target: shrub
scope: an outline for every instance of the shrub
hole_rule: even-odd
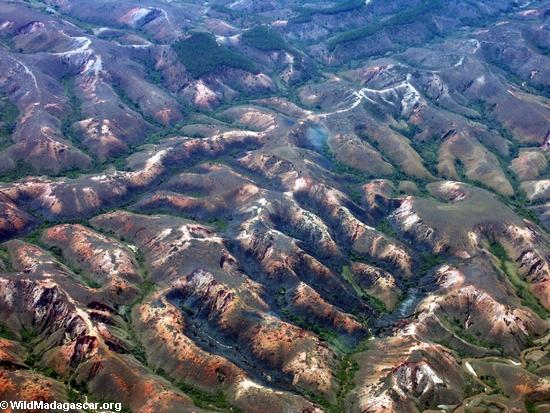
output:
[[[18,108],[6,98],[0,97],[0,150],[10,145],[11,141],[10,137],[15,129],[16,124],[19,113]]]
[[[247,57],[226,47],[218,45],[214,37],[207,33],[198,32],[193,34],[188,38],[177,42],[172,46],[178,57],[192,77],[197,78],[207,75],[223,67],[228,67],[245,70],[251,72],[257,72],[254,63]]]
[[[2,338],[10,340],[15,340],[16,337],[15,336],[11,330],[4,325],[2,324],[0,324],[0,338]]]
[[[309,22],[314,14],[328,15],[332,15],[346,12],[350,12],[363,7],[365,4],[365,0],[348,0],[338,4],[334,5],[334,6],[322,9],[305,8],[301,8],[297,17],[292,20],[292,23],[304,23]]]
[[[440,0],[434,0],[430,1],[424,1],[424,3],[416,7],[401,11],[382,21],[374,23],[366,27],[359,28],[350,30],[337,35],[329,39],[328,45],[332,48],[334,48],[340,44],[362,39],[375,34],[382,30],[397,26],[415,23],[417,21],[422,18],[422,16],[443,7],[443,2]]]
[[[280,49],[285,50],[288,48],[287,43],[279,33],[270,27],[265,25],[259,25],[248,30],[243,33],[242,38],[243,43],[251,47],[264,51],[268,51]]]

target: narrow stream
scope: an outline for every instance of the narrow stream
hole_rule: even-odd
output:
[[[416,307],[423,297],[419,289],[415,288],[410,288],[407,293],[407,297],[401,302],[396,310],[391,314],[397,319],[406,318],[413,314],[416,308]]]
[[[407,290],[407,294],[405,299],[399,303],[398,307],[391,313],[382,315],[375,323],[375,326],[378,330],[392,325],[398,321],[409,317],[414,314],[416,307],[426,295],[419,289],[414,287]]]

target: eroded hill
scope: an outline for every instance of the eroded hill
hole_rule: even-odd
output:
[[[0,399],[115,400],[134,412],[341,412],[492,411],[546,412],[550,405],[550,177],[547,152],[550,141],[550,3],[546,1],[386,1],[296,2],[291,0],[187,1],[0,0],[0,265]]]

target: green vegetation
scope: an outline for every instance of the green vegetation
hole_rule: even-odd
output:
[[[342,275],[345,280],[352,286],[357,295],[369,303],[370,306],[376,311],[382,313],[387,311],[385,304],[379,299],[365,292],[362,288],[357,282],[349,266],[345,265],[342,270]]]
[[[534,81],[530,78],[522,78],[520,73],[508,64],[508,60],[501,57],[503,56],[488,54],[486,58],[488,62],[495,66],[506,79],[520,88],[531,94],[543,96],[547,98],[550,97],[550,86],[544,83],[547,82]],[[523,39],[529,44],[543,54],[548,55],[548,48],[540,48],[534,45],[532,41],[530,41],[526,38]]]
[[[236,9],[232,9],[224,5],[220,4],[213,4],[210,6],[212,10],[217,12],[219,13],[223,13],[227,15],[232,19],[238,19],[244,17],[244,12],[240,10]]]
[[[350,267],[348,265],[344,265],[342,271],[342,275],[347,282],[351,284],[354,289],[359,296],[362,296],[364,293],[362,289],[357,283],[353,274]]]
[[[299,389],[301,394],[316,404],[322,407],[326,413],[343,413],[339,407],[339,406],[331,404],[330,402],[323,397],[308,390],[301,388],[303,389]]]
[[[323,154],[330,162],[331,167],[331,171],[332,171],[341,177],[345,177],[349,178],[353,181],[358,184],[363,183],[373,177],[370,175],[360,170],[347,165],[343,163],[336,159],[329,146],[325,143]]]
[[[87,286],[90,288],[95,289],[101,288],[100,284],[83,273],[82,268],[73,264],[73,263],[64,259],[62,249],[56,246],[52,246],[47,249],[55,256],[58,261],[62,262],[75,274],[80,276],[80,280]],[[33,243],[43,246],[39,238]]]
[[[281,310],[281,314],[293,324],[317,334],[321,339],[331,343],[340,348],[340,346],[337,340],[337,335],[335,332],[325,328],[313,322],[295,314],[288,308],[288,303],[286,297],[286,290],[282,287],[277,293],[276,300]]]
[[[9,272],[13,272],[14,270],[13,264],[8,249],[4,246],[0,246],[0,258],[1,262],[3,262],[5,266],[5,271]]]
[[[189,316],[192,317],[195,315],[195,311],[190,307],[184,304],[180,304],[180,309]]]
[[[30,351],[24,361],[28,366],[34,369],[36,369],[36,365],[40,360],[41,357],[37,354],[33,353],[32,350],[28,350]]]
[[[63,260],[63,252],[61,248],[57,246],[52,246],[47,249],[55,256],[55,258],[61,261]],[[43,246],[41,241],[39,238],[36,243],[35,241],[35,244],[40,244],[38,245]]]
[[[456,355],[460,358],[465,358],[469,356],[470,354],[460,349],[457,349],[447,338],[443,338],[441,339],[437,339],[433,340],[433,342],[449,349],[456,353]]]
[[[228,223],[227,219],[221,218],[214,218],[210,220],[209,219],[208,224],[212,226],[219,232],[225,232],[229,225],[229,221]]]
[[[88,34],[93,34],[95,28],[99,28],[100,26],[94,24],[89,22],[84,21],[67,14],[63,13],[60,12],[58,7],[54,5],[54,10],[55,8],[56,12],[62,15],[63,19],[64,20],[69,22],[85,31]]]
[[[298,326],[307,330],[311,331],[317,335],[323,340],[334,343],[336,341],[337,335],[334,331],[329,330],[317,324],[307,320],[292,313],[287,309],[283,309],[282,314],[288,318],[290,322]]]
[[[141,296],[139,300],[135,303],[142,301],[144,297],[148,296],[150,293],[154,291],[155,286],[155,282],[149,278],[149,271],[147,266],[145,257],[141,250],[137,249],[134,253],[139,273],[143,280],[138,286],[141,291]]]
[[[18,117],[19,117],[19,111],[17,107],[10,101],[5,97],[0,96],[0,150],[8,146],[12,143],[11,139],[11,135],[15,129]]]
[[[103,403],[106,402],[117,402],[114,400],[104,399],[100,399],[92,396],[88,394],[89,392],[86,382],[82,381],[78,382],[74,379],[69,380],[66,379],[62,380],[65,385],[67,392],[67,401],[75,403],[80,401],[81,403],[86,401]],[[119,413],[132,413],[132,410],[128,407],[123,405]],[[43,368],[39,372],[43,373]],[[56,378],[60,380],[61,376]]]
[[[457,157],[454,161],[454,166],[456,171],[459,178],[462,182],[470,183],[471,182],[466,175],[467,171],[466,167],[462,161],[458,158]]]
[[[346,177],[346,176],[357,183],[363,183],[372,178],[372,176],[360,170],[345,164],[339,161],[331,155],[326,157],[331,160],[331,170],[341,177]]]
[[[38,228],[24,238],[25,241],[48,250],[55,258],[66,266],[73,273],[79,276],[79,278],[87,287],[94,289],[98,289],[102,287],[101,284],[84,273],[82,268],[70,260],[65,257],[61,248],[57,246],[45,246],[41,239],[43,231],[54,223],[48,222],[43,222]],[[87,222],[77,222],[85,226]]]
[[[82,274],[80,274],[82,280],[86,285],[87,286],[92,289],[97,289],[101,288],[101,284],[87,276]]]
[[[23,328],[20,332],[21,341],[26,348],[28,353],[24,361],[26,365],[37,372],[45,376],[56,380],[60,379],[60,376],[53,368],[49,367],[37,366],[41,359],[41,355],[34,352],[34,347],[33,343],[38,335],[36,331],[25,328]]]
[[[531,221],[541,226],[540,218],[532,209],[528,209],[527,205],[529,202],[525,196],[522,190],[518,188],[519,189],[515,189],[516,194],[509,199],[504,199],[504,202],[508,203],[514,210],[514,212],[523,218]]]
[[[2,338],[10,340],[15,340],[15,338],[16,338],[14,334],[9,328],[2,324],[0,324],[0,338]]]
[[[67,401],[75,403],[88,401],[93,402],[97,402],[102,404],[108,402],[112,403],[117,401],[110,399],[103,399],[94,397],[88,394],[89,392],[86,382],[78,382],[74,379],[70,380],[63,380],[67,390]],[[132,410],[128,407],[123,405],[121,409],[117,412],[124,413],[132,413]]]
[[[52,246],[48,249],[57,257],[62,258],[63,255],[62,250],[60,247],[56,246]]]
[[[482,393],[484,389],[483,388],[479,383],[469,376],[466,376],[465,380],[464,391],[464,397],[466,398]]]
[[[139,287],[144,297],[151,293],[154,290],[155,284],[153,281],[149,280],[146,280],[141,283],[140,283],[138,287]]]
[[[20,333],[21,341],[25,344],[29,346],[32,342],[38,335],[36,331],[25,328],[23,328]]]
[[[373,259],[372,261],[367,257],[361,254],[360,254],[353,250],[349,250],[351,251],[348,251],[348,257],[349,261],[360,262],[376,265],[376,264]]]
[[[375,23],[369,26],[350,30],[337,35],[328,40],[328,46],[334,48],[341,44],[361,39],[375,34],[384,29],[388,29],[394,27],[414,23],[420,19],[426,14],[439,9],[443,7],[443,0],[424,0],[423,4],[397,13],[385,19]]]
[[[489,375],[483,375],[481,376],[480,377],[480,381],[481,380],[487,384],[495,393],[499,393],[503,394],[503,391],[498,384],[497,379],[495,376]]]
[[[493,345],[487,342],[481,338],[481,333],[475,331],[475,335],[472,334],[464,328],[460,320],[455,317],[451,319],[441,316],[443,317],[439,317],[440,321],[447,326],[447,328],[451,331],[458,337],[472,345],[489,349],[495,349],[501,353],[503,353],[503,348],[498,345]]]
[[[198,32],[193,34],[188,38],[174,43],[172,47],[180,60],[185,66],[188,72],[195,78],[199,78],[213,72],[222,67],[228,67],[245,70],[251,72],[257,72],[256,68],[253,62],[245,56],[226,47],[218,45],[215,38],[208,33]]]
[[[409,139],[411,139],[417,134],[421,132],[421,128],[414,124],[408,124],[405,126],[398,126],[391,124],[388,126],[393,130]]]
[[[420,254],[421,263],[420,266],[420,274],[425,275],[428,271],[436,266],[443,264],[445,261],[441,256],[434,254],[430,252],[424,252]]]
[[[539,369],[540,365],[532,360],[527,360],[526,366],[526,370],[531,373],[536,375],[540,374],[536,371]]]
[[[77,144],[81,140],[75,134],[73,127],[74,123],[82,119],[81,107],[81,103],[75,92],[74,79],[63,78],[63,83],[65,94],[68,98],[69,106],[71,110],[68,116],[63,119],[62,128],[62,132],[64,136],[71,140],[72,144]]]
[[[497,242],[494,242],[489,245],[489,249],[492,254],[500,260],[503,261],[508,260],[508,256],[504,248],[501,244]]]
[[[362,185],[369,180],[376,177],[376,176],[347,165],[337,160],[326,142],[322,154],[330,161],[330,170],[336,174],[341,179],[346,181],[347,193],[353,202],[354,202],[361,206],[363,196],[363,192],[361,188]]]
[[[537,413],[538,409],[537,411],[536,403],[532,401],[525,401],[525,408],[527,412],[528,413]]]
[[[133,356],[144,365],[147,365],[147,355],[144,347],[141,341],[137,336],[135,332],[131,327],[131,322],[128,322],[129,331],[128,334],[128,342],[132,343],[132,347],[130,351]]]
[[[52,246],[47,249],[60,261],[64,263],[73,273],[78,275],[83,283],[88,287],[94,289],[98,289],[102,287],[100,283],[93,279],[83,272],[83,269],[75,264],[69,260],[64,258],[63,252],[61,248],[57,246]],[[42,244],[39,237],[34,243],[40,245]]]
[[[206,392],[195,387],[184,383],[179,382],[176,383],[177,387],[193,400],[193,402],[197,407],[205,409],[210,409],[213,407],[225,412],[238,413],[242,412],[242,410],[230,404],[223,392],[219,391],[212,393]]]
[[[61,377],[53,368],[49,367],[41,367],[37,369],[41,374],[47,377],[57,380],[59,380]],[[37,359],[36,362],[38,361]]]
[[[310,21],[315,14],[326,15],[332,15],[346,12],[350,12],[363,7],[365,4],[365,0],[347,0],[343,2],[327,8],[314,8],[300,8],[298,16],[292,19],[292,23],[305,23]]]
[[[356,374],[359,370],[359,366],[357,362],[352,358],[352,354],[346,354],[342,359],[340,363],[336,372],[336,379],[340,387],[337,397],[341,408],[343,411],[343,400],[346,394],[353,389],[355,385],[354,380]]]
[[[61,130],[63,137],[70,141],[73,146],[79,149],[84,153],[88,152],[86,148],[81,144],[82,138],[77,132],[73,126],[75,123],[83,119],[81,111],[81,102],[75,92],[74,78],[63,78],[62,81],[66,97],[67,95],[70,112],[62,121]],[[62,174],[72,179],[79,177],[80,175],[80,171],[76,169],[70,171],[66,171]]]
[[[337,401],[334,405],[324,398],[307,390],[301,389],[302,394],[314,402],[322,406],[327,413],[343,413],[348,410],[344,407],[345,396],[356,386],[355,377],[359,369],[359,364],[354,360],[353,356],[358,353],[367,351],[368,347],[368,340],[362,340],[355,348],[346,350],[343,355],[336,371],[336,379],[340,387],[340,388],[337,394]]]
[[[516,139],[511,132],[498,121],[491,113],[494,109],[494,104],[488,106],[483,100],[472,103],[471,108],[479,113],[479,118],[473,118],[473,120],[483,123],[490,131],[494,131],[506,139],[510,144],[510,148],[508,156],[503,156],[497,152],[492,152],[499,162],[500,166],[514,190],[514,195],[507,197],[500,194],[496,194],[500,199],[514,210],[516,214],[537,224],[541,224],[540,220],[536,213],[528,208],[529,201],[520,186],[521,182],[517,176],[509,167],[509,163],[518,156],[520,149]],[[455,163],[458,173],[462,181],[469,183],[474,186],[481,187],[491,192],[495,192],[493,188],[488,187],[481,182],[472,182],[466,177],[464,165],[458,159]]]
[[[37,245],[42,246],[41,237],[44,230],[48,227],[48,223],[42,223],[40,226],[26,236],[24,239],[26,242]]]
[[[148,279],[148,271],[145,264],[145,258],[141,252],[138,250],[133,254],[135,255],[138,271],[144,281],[137,285],[140,290],[141,294],[131,305],[121,307],[119,314],[122,316],[126,323],[127,342],[131,345],[130,352],[138,361],[147,366],[147,356],[145,348],[138,335],[134,329],[132,324],[131,317],[132,309],[138,304],[143,302],[143,299],[147,296],[154,290],[155,284],[154,282]],[[117,235],[110,231],[105,231],[104,233],[109,236],[115,236]],[[123,237],[119,236],[118,239],[122,241]]]
[[[129,96],[124,88],[119,84],[113,82],[112,87],[113,89],[122,102],[129,108],[134,111],[140,114],[143,119],[152,124],[158,126],[162,126],[156,119],[148,115],[143,112],[138,104]],[[122,154],[119,156],[121,157],[124,155]]]
[[[27,163],[22,159],[15,159],[15,166],[13,169],[3,173],[0,176],[0,182],[13,182],[25,178],[29,176],[35,176],[38,174],[37,171],[31,164]],[[67,177],[72,178],[80,175],[80,172],[77,170],[70,170],[66,171],[62,171],[57,173],[51,172],[47,175],[52,178],[61,177]]]
[[[34,342],[38,336],[38,332],[32,329],[24,327],[19,331],[20,340],[21,344],[25,347],[28,353],[24,361],[30,368],[38,370],[39,372],[43,372],[35,365],[41,360],[41,356],[34,352]],[[49,377],[52,377],[54,373],[51,369],[48,369]]]
[[[82,394],[87,394],[88,392],[87,384],[84,382],[77,382],[74,378],[67,383],[68,391],[68,401],[74,401],[74,402],[83,400]]]
[[[192,399],[195,406],[205,409],[233,413],[241,413],[240,409],[231,405],[224,394],[220,391],[213,393],[206,392],[191,385],[173,380],[162,368],[154,369],[154,372],[172,383],[183,392]],[[148,294],[154,290],[155,283],[148,279],[148,272],[143,254],[139,250],[136,254],[136,260],[138,264],[144,280],[139,286],[142,293],[140,297],[125,312],[124,317],[127,322],[127,329],[128,339],[133,345],[130,352],[136,359],[146,366],[148,366],[147,361],[147,356],[145,348],[129,321],[129,316],[133,307],[142,301]],[[186,310],[193,312],[190,308]],[[182,308],[183,312],[187,309]]]
[[[3,172],[0,176],[0,182],[11,182],[19,180],[32,175],[36,174],[36,172],[30,165],[26,163],[21,159],[15,159],[15,166],[11,171]]]
[[[160,87],[162,87],[163,82],[164,78],[161,72],[158,71],[155,65],[155,61],[151,58],[144,59],[138,59],[139,63],[141,63],[145,70],[146,78],[152,83]]]
[[[532,310],[542,318],[544,319],[550,316],[550,312],[544,308],[536,297],[531,292],[529,284],[520,277],[517,271],[516,265],[511,261],[502,245],[498,242],[494,242],[489,245],[490,252],[500,261],[500,268],[504,273],[514,288],[517,295],[520,299],[523,305],[530,308]]]
[[[265,25],[258,25],[246,31],[242,34],[242,39],[243,43],[251,47],[264,51],[279,50],[279,49],[286,50],[288,46],[285,40],[279,33],[269,26]]]
[[[386,217],[376,226],[376,230],[377,230],[388,236],[393,238],[397,237],[397,233],[390,224]]]
[[[356,134],[362,139],[367,141],[381,154],[383,159],[393,165],[394,169],[394,173],[386,178],[390,180],[397,186],[400,181],[409,180],[415,183],[419,189],[419,196],[430,196],[428,192],[425,188],[426,185],[429,181],[410,175],[403,170],[401,166],[391,161],[391,158],[381,146],[379,142],[367,134],[363,125],[358,125],[355,129]],[[437,143],[436,145],[426,149],[427,153],[425,154],[421,154],[421,156],[427,155],[425,159],[425,166],[437,176],[436,166],[436,162],[431,165],[426,165],[427,159],[432,159],[437,156]],[[396,128],[403,134],[404,129]],[[363,174],[364,182],[368,176]],[[434,152],[429,156],[428,151]],[[414,142],[411,141],[411,145],[414,147]],[[416,146],[422,147],[421,143]],[[415,128],[410,127],[407,130]],[[409,132],[413,134],[417,132]],[[376,178],[380,178],[378,175]]]
[[[411,145],[416,152],[422,157],[424,166],[428,169],[429,172],[436,176],[438,175],[437,164],[438,166],[438,157],[439,143],[435,141],[425,142],[411,141]]]
[[[516,174],[510,170],[509,165],[512,160],[518,156],[520,148],[514,135],[496,119],[490,114],[494,109],[494,104],[489,106],[483,101],[478,101],[471,105],[473,109],[481,116],[476,120],[486,125],[489,130],[496,132],[506,139],[510,144],[509,154],[506,157],[496,152],[492,152],[499,162],[500,166],[514,190],[514,195],[507,197],[500,194],[497,194],[501,200],[512,208],[518,215],[535,223],[540,225],[541,223],[539,218],[535,212],[528,208],[529,201],[520,186],[521,182]],[[494,190],[479,182],[475,183],[468,180],[463,172],[457,171],[464,181],[493,192]]]

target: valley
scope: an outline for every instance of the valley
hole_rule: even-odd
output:
[[[388,1],[200,0],[0,0],[0,400],[120,401],[125,412],[377,413],[388,412],[550,412],[550,86],[550,2],[545,0],[396,0]]]

